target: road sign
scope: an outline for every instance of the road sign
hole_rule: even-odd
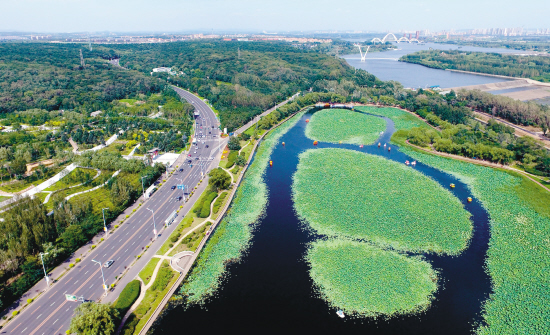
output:
[[[67,302],[68,301],[74,301],[74,302],[78,301],[77,297],[78,296],[74,295],[65,294]]]
[[[155,228],[154,230],[154,234],[156,237],[157,233],[157,230]]]
[[[177,189],[181,189],[181,190],[185,189],[185,185],[177,185]]]
[[[107,232],[107,228],[105,227],[104,226],[104,231]]]

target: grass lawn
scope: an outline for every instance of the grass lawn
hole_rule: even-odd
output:
[[[127,103],[131,105],[135,104],[138,100],[134,99],[123,99],[119,100],[120,102]]]
[[[69,200],[71,202],[79,202],[84,201],[88,199],[91,199],[93,207],[93,212],[97,215],[101,215],[101,208],[112,208],[116,207],[112,202],[110,196],[110,191],[104,187],[98,189],[91,192],[86,193],[78,195],[74,197]]]
[[[50,192],[41,192],[35,195],[35,197],[36,197],[43,203],[45,199],[49,193]]]
[[[245,159],[248,160],[251,153],[253,149],[254,145],[251,141],[241,141],[241,155],[244,151],[245,155]],[[248,142],[248,145],[246,145],[247,144]],[[245,144],[246,146],[245,148]]]
[[[36,186],[42,183],[55,175],[65,168],[69,164],[67,163],[56,168],[49,169],[42,177],[41,173],[39,176],[36,171],[33,175],[26,178],[10,184],[0,186],[0,190],[7,192],[13,193],[21,191],[27,188],[32,185]]]
[[[0,202],[1,202],[10,198],[12,197],[4,196],[0,196]]]
[[[169,290],[176,281],[178,277],[176,272],[173,271],[168,264],[167,261],[163,261],[163,264],[160,269],[154,284],[147,291],[142,301],[134,312],[135,314],[140,320],[135,329],[133,334],[138,334],[145,324],[150,316],[160,303]]]
[[[146,286],[149,282],[156,266],[161,259],[159,258],[152,258],[140,272],[139,275],[140,279],[141,278]]]
[[[88,174],[91,179],[97,175],[97,171],[92,169],[78,167],[62,178],[57,182],[51,186],[44,190],[47,191],[55,191],[70,187],[75,185],[80,184],[86,181],[84,174]]]
[[[243,133],[245,133],[251,136],[253,136],[256,125],[257,124],[254,124]],[[258,136],[259,136],[263,135],[266,131],[265,129],[259,128],[258,129]]]
[[[180,252],[185,251],[192,251],[194,252],[199,245],[205,234],[211,225],[208,221],[206,224],[192,232],[192,233],[182,240],[182,242],[176,246],[173,251],[168,256],[172,256]],[[203,223],[206,219],[198,220],[194,221],[192,227],[185,229],[185,231],[182,235],[199,225]]]

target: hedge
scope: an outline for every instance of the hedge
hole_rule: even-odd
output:
[[[228,169],[232,167],[235,163],[235,161],[238,155],[238,151],[231,151],[228,156],[228,160],[226,164],[226,169]]]
[[[200,218],[206,218],[210,216],[210,207],[212,202],[217,196],[217,192],[212,192],[208,194],[207,195],[204,200],[201,211],[199,215]]]
[[[140,280],[133,280],[127,284],[120,294],[119,298],[118,298],[113,307],[119,311],[121,318],[125,315],[127,311],[137,299],[140,293]]]
[[[213,207],[213,211],[216,215],[220,209],[220,208],[222,205],[224,200],[228,194],[228,192],[224,192],[220,194],[220,195],[216,200]]]

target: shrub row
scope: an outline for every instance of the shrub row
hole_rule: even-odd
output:
[[[127,311],[137,299],[140,293],[140,281],[136,280],[132,280],[134,281],[129,282],[122,291],[119,297],[115,303],[113,307],[119,311],[121,317],[123,317]]]
[[[216,215],[219,211],[221,206],[222,206],[223,202],[227,196],[228,194],[228,192],[222,192],[216,200],[213,207],[213,211]]]
[[[228,156],[228,160],[226,166],[227,169],[231,168],[235,163],[236,159],[238,155],[238,151],[231,151]]]

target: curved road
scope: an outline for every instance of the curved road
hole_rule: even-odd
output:
[[[134,262],[135,258],[154,237],[153,226],[155,221],[158,232],[160,231],[167,217],[182,205],[177,198],[183,194],[181,190],[171,190],[172,186],[182,183],[188,188],[196,186],[201,177],[201,172],[206,174],[214,156],[220,152],[219,124],[213,111],[200,99],[187,91],[174,87],[178,94],[195,105],[200,114],[195,123],[195,137],[200,142],[197,146],[193,145],[189,152],[191,156],[182,153],[174,165],[178,165],[184,171],[176,171],[161,188],[112,234],[111,234],[77,265],[75,269],[71,270],[5,327],[0,330],[0,334],[49,335],[65,334],[74,310],[80,303],[65,300],[65,294],[75,295],[84,299],[98,301],[104,295],[102,275],[99,264],[92,262],[92,258],[104,264],[108,260],[115,260],[109,268],[102,268],[106,284],[110,285],[129,266]],[[156,249],[170,235],[166,234],[152,244]],[[154,210],[154,218],[148,209]],[[191,199],[196,202],[197,197]],[[107,298],[112,301],[113,297]]]

